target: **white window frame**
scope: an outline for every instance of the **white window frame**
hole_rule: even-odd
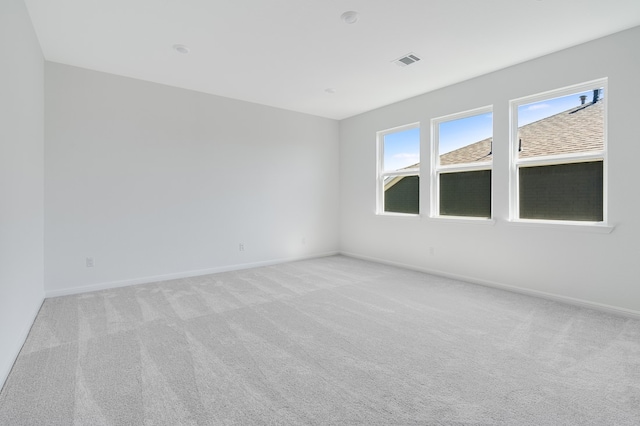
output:
[[[422,167],[410,169],[404,169],[400,171],[384,171],[384,137],[387,135],[413,129],[420,129],[420,122],[417,122],[392,128],[377,132],[377,168],[376,191],[376,215],[417,217],[421,212],[416,213],[388,212],[384,210],[384,182],[387,177],[396,176],[418,176],[420,179],[420,171]],[[420,143],[419,148],[422,152],[422,136],[420,131]]]
[[[439,125],[442,123],[484,114],[491,113],[493,118],[493,104],[477,108],[431,119],[431,188],[431,206],[430,217],[436,219],[446,219],[444,220],[483,222],[493,223],[493,214],[494,210],[493,201],[493,183],[494,179],[493,166],[493,161],[449,165],[443,166],[440,165],[439,144]],[[491,216],[488,218],[480,217],[462,216],[440,215],[440,174],[447,173],[480,171],[483,170],[491,170]],[[492,139],[494,132],[493,127],[492,130]]]
[[[608,78],[603,78],[515,99],[510,101],[510,174],[509,178],[510,212],[509,220],[513,223],[527,225],[565,226],[583,228],[601,228],[605,232],[610,232],[613,228],[608,225],[608,163],[607,154],[608,136],[607,132],[609,91],[608,91]],[[603,131],[603,149],[599,151],[593,151],[519,159],[518,155],[519,151],[518,128],[518,106],[575,94],[582,92],[596,89],[603,88],[605,96],[599,101],[603,103],[604,112]],[[542,219],[526,219],[520,218],[519,205],[519,170],[521,166],[527,167],[557,165],[587,162],[603,160],[603,222]]]

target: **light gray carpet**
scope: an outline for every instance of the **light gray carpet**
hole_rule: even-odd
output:
[[[421,425],[640,425],[640,321],[606,314],[388,266],[337,256],[248,270],[163,282],[46,300],[0,397],[0,425]]]

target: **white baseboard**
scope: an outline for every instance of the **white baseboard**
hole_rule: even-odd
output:
[[[336,251],[305,256],[286,258],[274,259],[249,263],[229,265],[205,269],[186,271],[168,274],[141,277],[130,279],[106,282],[79,287],[75,287],[63,289],[46,291],[46,298],[57,297],[109,289],[169,280],[199,276],[223,272],[266,266],[295,261],[324,257],[340,254]]]
[[[345,256],[403,268],[418,271],[480,285],[509,291],[526,295],[542,298],[576,306],[592,309],[608,313],[636,319],[640,319],[640,311],[585,300],[541,291],[519,287],[512,285],[486,280],[476,278],[463,275],[450,273],[442,271],[373,257],[349,252],[342,251],[340,254]]]
[[[0,391],[2,390],[17,358],[25,342],[45,299],[45,297],[42,297],[33,309],[28,317],[27,323],[22,326],[22,329],[17,340],[11,349],[6,351],[12,354],[9,358],[10,362],[0,367]],[[2,342],[4,344],[9,342]]]

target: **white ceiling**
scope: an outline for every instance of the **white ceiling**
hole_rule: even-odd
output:
[[[195,0],[25,0],[46,60],[336,119],[341,119],[606,35],[640,25],[640,0]],[[391,62],[411,51],[423,59],[408,67],[400,68]],[[359,22],[348,26],[339,17],[348,9],[359,12]],[[171,48],[176,44],[186,44],[192,52],[184,56]],[[327,88],[334,88],[336,93],[326,93]]]

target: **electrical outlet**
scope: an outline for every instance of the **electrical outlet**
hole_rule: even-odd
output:
[[[86,257],[86,267],[94,267],[94,258],[92,257]]]
[[[435,251],[434,247],[429,247],[429,254],[430,256],[434,256],[435,255]]]
[[[301,244],[304,245],[306,245],[306,237],[303,237],[301,240]]]
[[[245,250],[244,243],[240,243],[239,246],[239,251],[244,252]]]

